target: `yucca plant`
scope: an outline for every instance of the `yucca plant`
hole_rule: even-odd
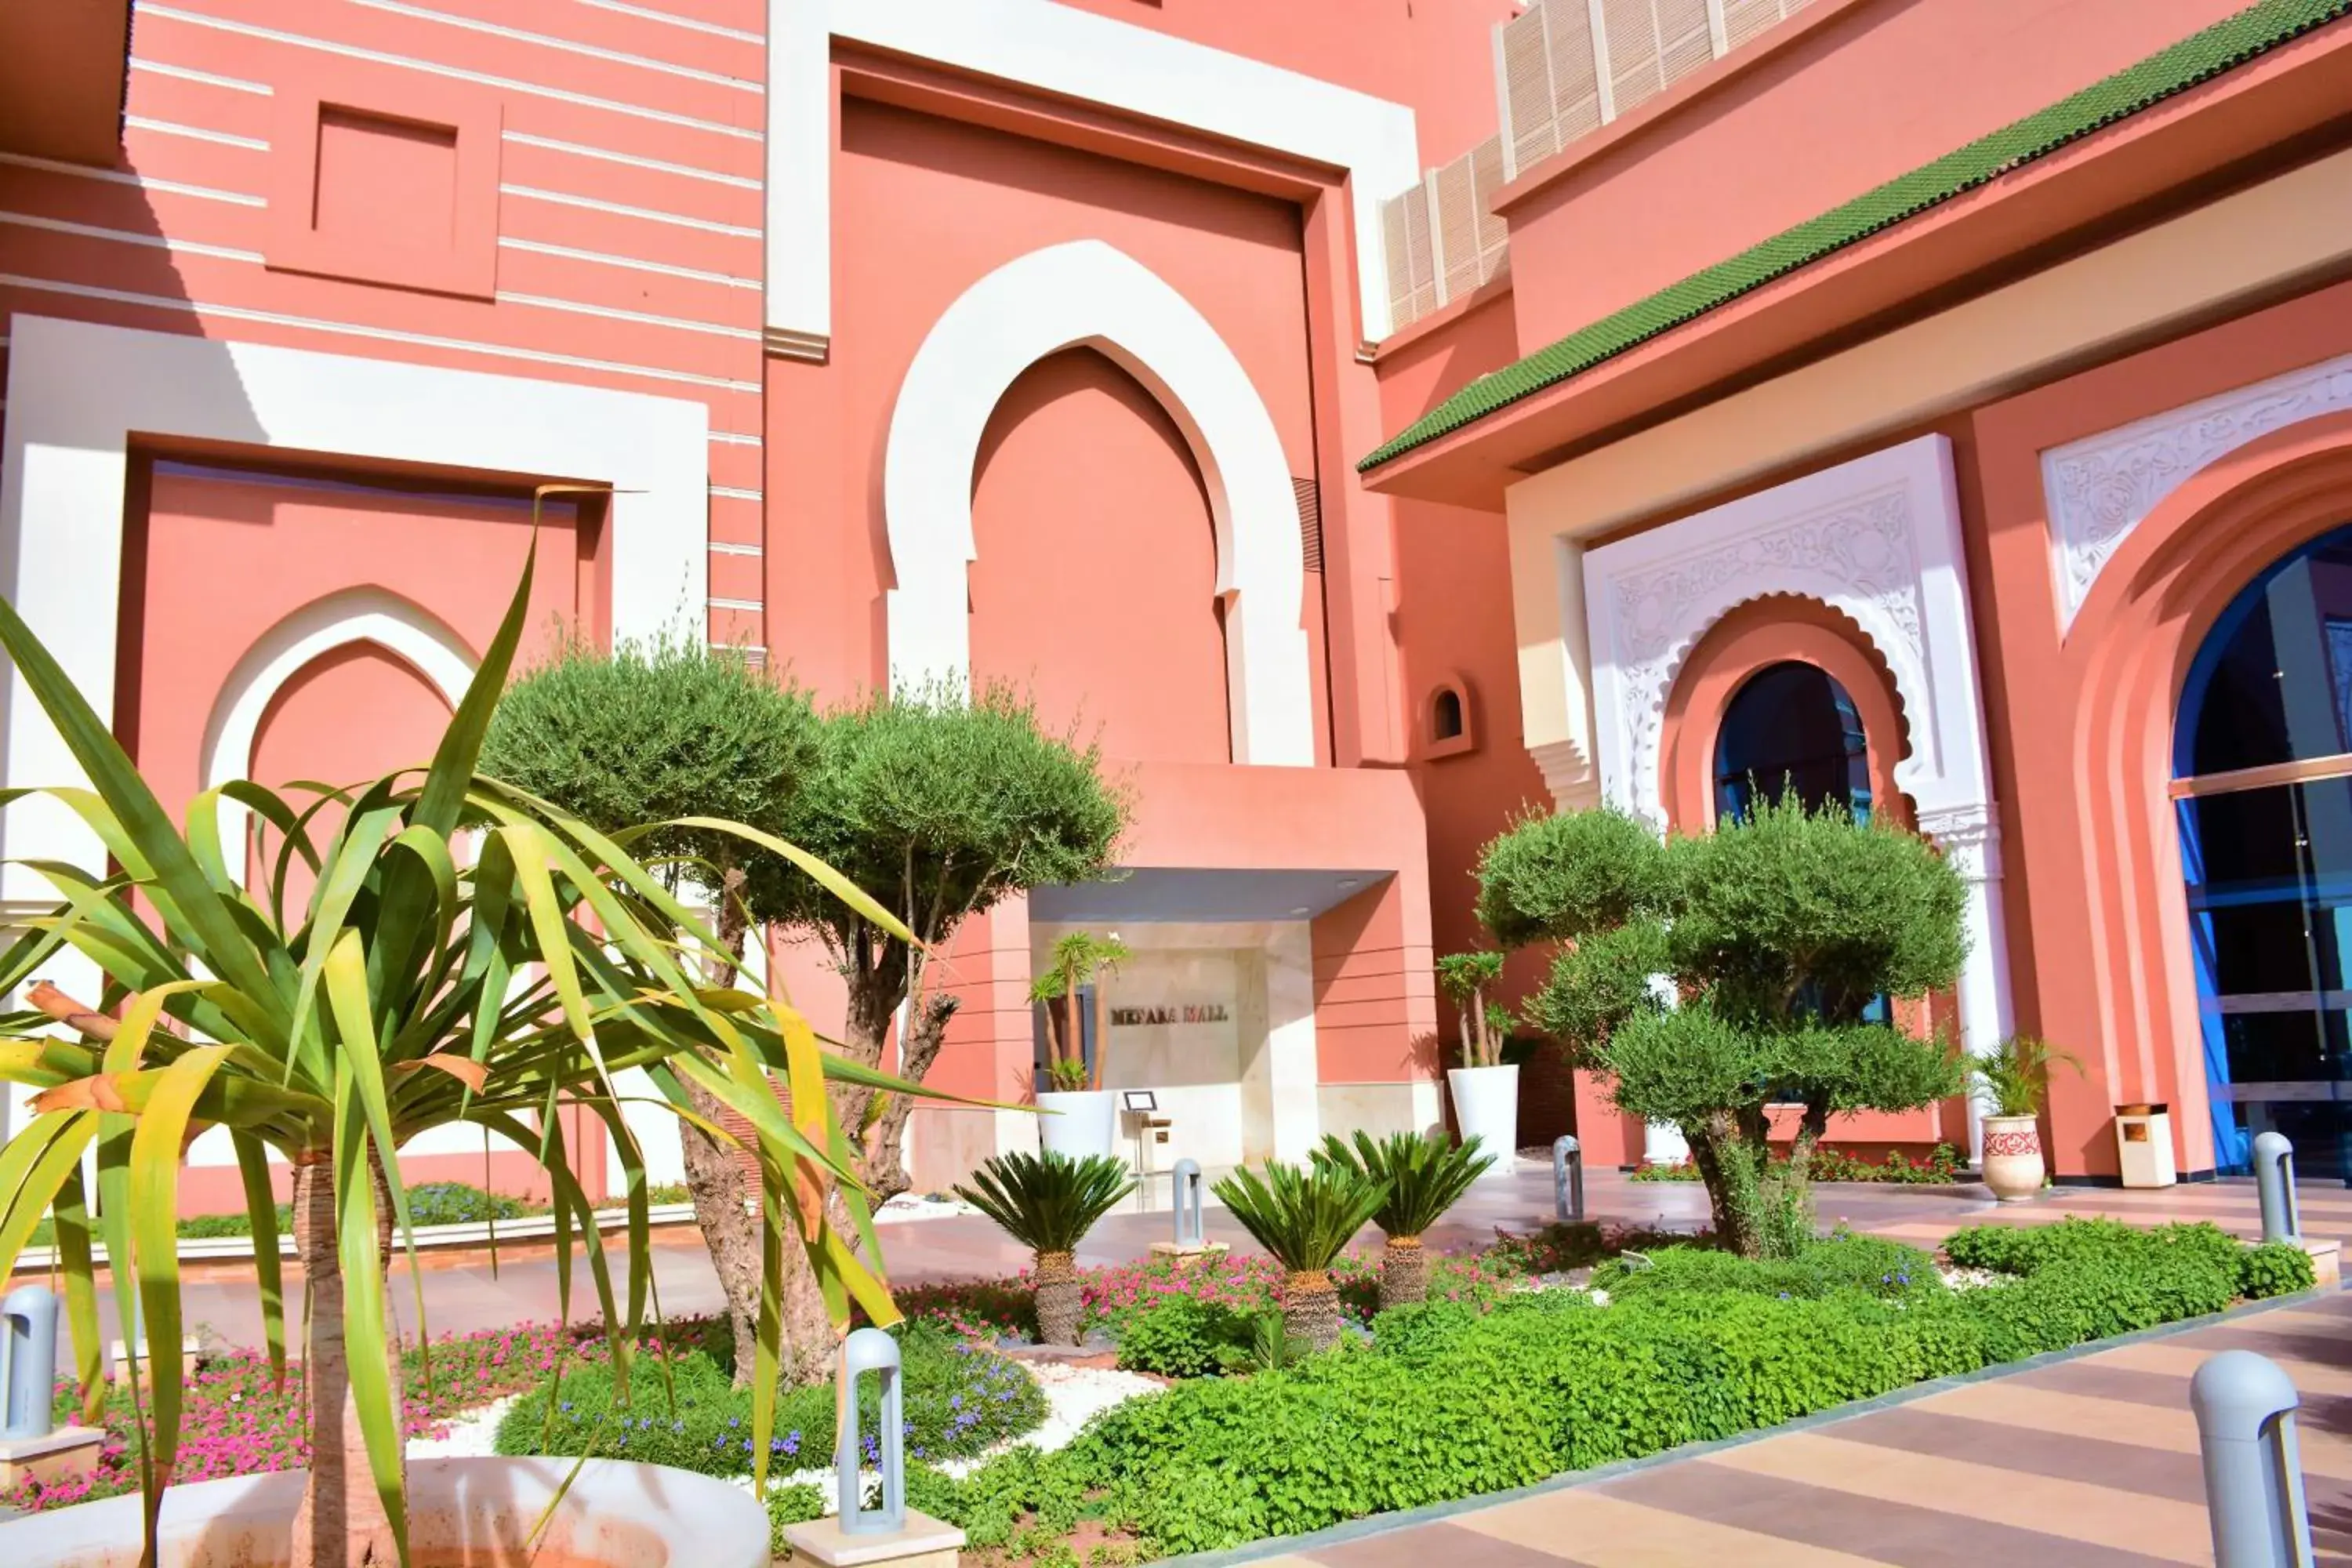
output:
[[[1381,1308],[1421,1302],[1428,1296],[1428,1261],[1421,1239],[1496,1162],[1474,1145],[1463,1145],[1404,1131],[1378,1140],[1359,1129],[1351,1144],[1329,1133],[1313,1157],[1316,1163],[1347,1172],[1363,1183],[1383,1186],[1387,1194],[1370,1217],[1385,1237],[1380,1279]]]
[[[1078,1345],[1082,1300],[1074,1262],[1075,1248],[1103,1216],[1135,1189],[1136,1183],[1124,1165],[1113,1157],[1099,1154],[1076,1158],[1051,1150],[1034,1155],[1018,1151],[989,1158],[974,1171],[971,1184],[955,1186],[954,1194],[972,1205],[1034,1255],[1034,1293],[1040,1344]]]
[[[1319,1163],[1304,1169],[1269,1163],[1263,1178],[1244,1167],[1214,1184],[1214,1194],[1286,1272],[1281,1298],[1285,1330],[1317,1351],[1327,1350],[1338,1342],[1341,1327],[1339,1297],[1327,1271],[1352,1237],[1370,1220],[1387,1196],[1385,1186],[1356,1170]]]
[[[287,1336],[269,1153],[291,1165],[293,1231],[304,1277],[306,1390],[313,1459],[292,1553],[299,1568],[408,1561],[400,1382],[384,1291],[391,1238],[412,1220],[394,1151],[426,1130],[463,1122],[522,1151],[542,1167],[555,1203],[562,1306],[569,1316],[573,1237],[595,1235],[590,1205],[571,1171],[560,1108],[588,1107],[618,1144],[627,1209],[626,1279],[615,1282],[600,1245],[586,1247],[590,1277],[615,1363],[629,1362],[650,1285],[646,1174],[614,1077],[640,1068],[681,1117],[691,1083],[749,1120],[764,1191],[764,1279],[751,1444],[762,1486],[777,1386],[778,1293],[787,1237],[805,1249],[838,1333],[855,1303],[880,1323],[898,1318],[886,1289],[825,1217],[830,1188],[875,1256],[870,1217],[823,1080],[909,1087],[831,1057],[784,999],[698,982],[689,954],[720,952],[718,936],[626,847],[642,831],[606,836],[474,768],[523,627],[532,572],[529,558],[503,621],[427,769],[405,769],[350,790],[304,786],[296,799],[244,781],[199,794],[177,830],[127,755],[11,605],[0,600],[0,644],[86,773],[89,785],[40,791],[77,813],[104,846],[112,870],[39,864],[59,898],[0,958],[0,991],[16,991],[69,947],[103,975],[95,997],[35,985],[33,1008],[0,1016],[0,1078],[37,1088],[34,1119],[0,1152],[0,1276],[5,1276],[44,1213],[52,1214],[83,1398],[93,1418],[104,1391],[91,1242],[103,1237],[126,1343],[137,1344],[133,1301],[155,1346],[138,1449],[151,1563],[161,1489],[171,1476],[184,1413],[176,1227],[182,1152],[202,1127],[227,1129],[244,1177],[268,1357],[282,1378]],[[276,833],[275,862],[245,885],[245,845],[222,843],[223,800],[238,802]],[[781,840],[711,822],[802,868],[880,927],[897,922],[831,870]],[[288,907],[296,860],[310,882],[300,907]],[[96,1221],[80,1161],[95,1145]],[[791,1084],[789,1116],[770,1086],[771,1070]]]

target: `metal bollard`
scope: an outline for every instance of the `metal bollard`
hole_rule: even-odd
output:
[[[2294,1414],[2300,1401],[2285,1372],[2267,1358],[2249,1351],[2227,1351],[2210,1358],[2193,1375],[2189,1398],[2200,1433],[2210,1526],[2218,1568],[2311,1568],[2314,1551],[2299,1464]]]
[[[1559,1224],[1581,1223],[1585,1215],[1580,1146],[1578,1139],[1571,1135],[1561,1135],[1553,1144],[1553,1166],[1556,1215]]]
[[[2265,1131],[2254,1139],[2252,1148],[2264,1242],[2300,1241],[2299,1205],[2294,1183],[2293,1145],[2284,1134]]]
[[[904,1530],[906,1520],[903,1394],[898,1343],[889,1334],[871,1327],[854,1331],[843,1342],[839,1374],[836,1463],[840,1528],[845,1534],[882,1534]],[[869,1510],[864,1507],[860,1465],[861,1443],[856,1383],[860,1373],[877,1372],[881,1379],[879,1429],[875,1435],[875,1453],[882,1482],[880,1508]]]
[[[0,1304],[0,1317],[5,1318],[0,1331],[0,1390],[5,1390],[5,1426],[0,1426],[0,1438],[12,1440],[45,1437],[52,1434],[58,1299],[47,1286],[28,1285],[10,1291]]]
[[[1198,1162],[1188,1157],[1177,1161],[1171,1172],[1171,1205],[1173,1213],[1173,1240],[1178,1248],[1199,1248],[1204,1245],[1202,1173]]]

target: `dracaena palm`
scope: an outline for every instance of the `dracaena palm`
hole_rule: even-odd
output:
[[[278,1226],[269,1185],[273,1152],[292,1167],[294,1234],[307,1285],[305,1381],[314,1455],[294,1560],[301,1565],[407,1561],[399,1377],[385,1296],[390,1237],[411,1220],[394,1152],[416,1134],[468,1123],[542,1166],[557,1217],[568,1316],[571,1242],[594,1233],[591,1205],[568,1164],[561,1107],[583,1105],[602,1121],[618,1148],[628,1216],[625,1279],[585,1248],[593,1290],[614,1355],[625,1364],[637,1338],[649,1283],[646,1178],[615,1075],[644,1068],[661,1100],[688,1117],[686,1085],[698,1086],[744,1116],[768,1200],[753,1451],[764,1483],[780,1319],[774,1310],[787,1242],[805,1248],[838,1329],[855,1302],[879,1323],[898,1317],[879,1280],[824,1216],[835,1186],[873,1255],[868,1209],[847,1177],[852,1153],[832,1116],[824,1079],[919,1092],[822,1050],[808,1024],[780,996],[700,980],[691,965],[721,949],[716,933],[630,853],[635,831],[610,836],[474,770],[489,712],[509,673],[530,590],[529,561],[507,613],[428,767],[291,799],[247,782],[200,794],[179,831],[117,742],[12,607],[0,600],[0,643],[88,775],[88,786],[46,792],[72,810],[100,839],[113,868],[37,867],[58,891],[0,960],[0,991],[14,992],[69,950],[103,975],[95,996],[35,985],[34,1007],[0,1017],[0,1078],[37,1089],[36,1116],[0,1152],[0,1278],[47,1211],[52,1213],[83,1394],[93,1410],[102,1393],[92,1248],[94,1231],[119,1282],[132,1280],[150,1342],[168,1348],[152,1367],[139,1456],[152,1561],[160,1490],[171,1475],[183,1413],[176,1223],[184,1148],[205,1127],[224,1127],[235,1147],[248,1205],[269,1358],[281,1377],[287,1357]],[[249,888],[233,870],[217,822],[223,800],[236,801],[273,829],[280,847]],[[698,826],[738,833],[798,866],[886,931],[889,913],[793,847],[709,821]],[[134,1342],[131,1289],[117,1289],[125,1342]],[[95,1145],[97,1219],[80,1174]],[[782,1073],[793,1089],[787,1113],[767,1075]]]
[[[1121,1162],[1105,1154],[1074,1158],[1050,1149],[1035,1156],[1018,1151],[987,1159],[975,1170],[971,1184],[956,1186],[954,1192],[1034,1254],[1034,1290],[1041,1344],[1077,1345],[1082,1300],[1074,1264],[1075,1248],[1096,1224],[1135,1188],[1135,1181]]]
[[[1385,1186],[1359,1172],[1321,1163],[1305,1169],[1269,1163],[1263,1179],[1244,1166],[1216,1184],[1213,1190],[1232,1215],[1286,1271],[1281,1303],[1286,1331],[1318,1351],[1330,1348],[1340,1335],[1340,1318],[1337,1291],[1327,1271],[1357,1232],[1370,1220],[1386,1196]]]
[[[1474,1144],[1465,1145],[1404,1131],[1379,1140],[1358,1129],[1351,1143],[1329,1133],[1313,1155],[1314,1162],[1346,1171],[1361,1183],[1384,1188],[1386,1194],[1371,1219],[1385,1236],[1380,1283],[1380,1304],[1383,1309],[1426,1300],[1429,1264],[1421,1239],[1496,1162]]]

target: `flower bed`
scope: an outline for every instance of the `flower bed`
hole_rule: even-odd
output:
[[[1948,1144],[1937,1144],[1927,1159],[1914,1163],[1899,1151],[1890,1151],[1882,1163],[1832,1149],[1816,1147],[1809,1161],[1809,1179],[1816,1183],[1874,1183],[1901,1184],[1950,1184],[1958,1183],[1960,1162],[1957,1150]],[[1629,1179],[1636,1182],[1697,1183],[1700,1179],[1696,1164],[1686,1162],[1676,1163],[1645,1163],[1630,1172]]]
[[[912,1504],[965,1528],[976,1555],[1067,1568],[1081,1541],[1148,1555],[1222,1549],[1380,1513],[1530,1484],[1553,1475],[1751,1430],[1915,1384],[2220,1310],[2233,1301],[2309,1286],[2309,1260],[2293,1247],[2245,1248],[2209,1225],[2137,1231],[2112,1222],[2069,1221],[2030,1233],[1962,1231],[1948,1244],[1953,1258],[1996,1270],[2000,1282],[1967,1291],[1948,1289],[1927,1254],[1874,1239],[1828,1238],[1785,1264],[1757,1264],[1696,1248],[1668,1248],[1602,1268],[1595,1282],[1616,1289],[1605,1307],[1570,1289],[1516,1292],[1496,1302],[1443,1301],[1381,1315],[1370,1342],[1245,1378],[1199,1378],[1111,1411],[1055,1455],[1014,1450],[958,1481],[925,1466],[909,1483]]]

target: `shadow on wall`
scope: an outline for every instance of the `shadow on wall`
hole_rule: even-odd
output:
[[[112,165],[104,169],[28,156],[0,163],[0,207],[29,220],[0,226],[0,272],[21,280],[0,292],[0,318],[5,321],[5,410],[0,410],[0,594],[24,605],[25,516],[45,505],[37,484],[27,493],[26,450],[31,444],[70,447],[87,439],[88,412],[113,395],[114,388],[28,373],[16,351],[30,318],[46,316],[184,336],[227,339],[234,335],[201,319],[195,293],[132,158],[118,149]],[[260,446],[266,436],[231,361],[222,355],[203,385],[173,387],[174,395],[204,403],[221,444]],[[221,203],[226,234],[259,237],[261,216],[240,202]],[[92,456],[126,466],[126,510],[145,506],[128,452],[111,447]],[[0,777],[7,776],[5,720],[0,720]],[[267,177],[256,172],[252,190],[236,195],[257,196]],[[135,645],[117,651],[135,658]]]

